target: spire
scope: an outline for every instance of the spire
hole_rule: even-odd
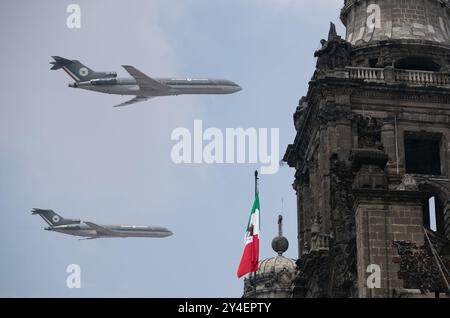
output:
[[[278,236],[282,236],[282,225],[283,227],[282,222],[283,219],[282,215],[279,215],[278,218]]]
[[[283,219],[282,215],[278,215],[278,236],[273,239],[272,242],[272,247],[275,252],[280,256],[285,252],[286,252],[289,246],[289,242],[288,241],[283,235],[283,231],[282,229],[283,225],[282,223]]]
[[[330,28],[328,37],[328,41],[330,41],[338,39],[338,37],[335,24],[332,22],[330,22]]]

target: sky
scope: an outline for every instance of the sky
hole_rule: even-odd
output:
[[[338,17],[342,2],[333,0],[134,0],[129,1],[107,0],[36,1],[4,0],[0,12],[0,31],[2,42],[0,64],[4,75],[0,79],[0,297],[241,297],[244,283],[236,278],[236,272],[244,245],[245,228],[254,198],[253,174],[262,164],[175,164],[171,159],[171,134],[178,126],[193,130],[194,120],[202,120],[204,128],[278,128],[280,132],[279,148],[280,160],[288,144],[293,142],[295,134],[292,117],[301,96],[305,95],[315,65],[314,52],[327,35],[330,21],[337,23],[339,34],[344,35],[344,29]],[[162,97],[120,109],[111,107],[124,101],[129,97],[102,94],[66,87],[72,81],[63,71],[49,71],[52,54],[79,60],[96,71],[116,71],[121,76],[127,76],[121,65],[133,65],[152,77],[208,77],[232,80],[244,89],[234,95]],[[261,218],[261,259],[274,256],[270,243],[277,233],[277,215],[282,212],[284,217],[284,234],[291,242],[285,257],[297,258],[297,238],[296,198],[292,186],[294,170],[282,165],[276,174],[260,176]],[[31,208],[49,208],[66,217],[106,224],[147,224],[168,227],[175,235],[164,239],[144,239],[140,238],[87,240],[42,230],[46,225],[40,217],[31,215]],[[68,29],[66,7],[74,2],[81,7],[81,29]],[[81,288],[68,288],[66,267],[75,263],[81,267]]]

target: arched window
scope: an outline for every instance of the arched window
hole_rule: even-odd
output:
[[[442,203],[436,195],[430,195],[424,200],[423,205],[423,226],[439,234],[444,235],[445,228],[444,221],[444,208]]]

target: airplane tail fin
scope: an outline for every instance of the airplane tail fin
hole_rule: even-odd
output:
[[[113,78],[117,77],[117,73],[113,72],[96,72],[94,71],[77,60],[69,60],[65,58],[58,56],[51,56],[55,60],[49,63],[53,65],[50,70],[57,70],[62,68],[71,78],[77,82],[81,82],[88,81],[94,79]]]
[[[69,65],[74,62],[73,61],[57,56],[52,56],[52,57],[55,61],[50,62],[53,66],[52,65],[51,70],[57,70],[61,68],[66,65]]]
[[[98,78],[93,70],[83,64],[77,60],[69,60],[65,58],[57,56],[53,56],[54,61],[49,63],[53,65],[50,70],[57,70],[62,68],[71,78],[77,82],[81,82],[90,80],[96,78]]]
[[[53,226],[65,225],[72,224],[79,224],[81,220],[66,219],[59,215],[55,212],[53,210],[47,209],[39,209],[35,208],[32,210],[32,214],[41,216],[44,221],[52,227]]]

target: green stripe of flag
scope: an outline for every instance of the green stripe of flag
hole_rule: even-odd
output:
[[[250,214],[246,230],[248,231],[249,230],[252,217],[256,210],[260,210],[259,193],[256,193],[255,198],[252,209],[251,214]]]

